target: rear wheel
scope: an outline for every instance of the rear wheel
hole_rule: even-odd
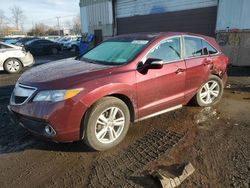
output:
[[[84,137],[85,142],[93,149],[101,151],[109,149],[115,146],[121,142],[125,136],[128,130],[130,121],[130,115],[129,110],[127,106],[124,102],[117,98],[113,97],[105,97],[92,106],[87,113],[84,122],[85,126]]]
[[[72,52],[76,52],[80,50],[79,49],[76,45],[73,45],[70,51]]]
[[[22,69],[22,63],[17,59],[12,58],[7,60],[6,60],[4,64],[4,70],[9,73],[13,74],[15,73],[19,73]]]
[[[201,86],[196,95],[194,98],[196,104],[200,106],[210,106],[216,104],[221,99],[223,92],[223,84],[222,80],[218,77],[214,75],[211,75],[206,83]]]
[[[52,54],[54,55],[58,54],[58,49],[56,48],[52,48],[51,51]]]

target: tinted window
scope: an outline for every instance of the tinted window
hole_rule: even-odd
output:
[[[7,49],[12,47],[2,44],[0,44],[0,49]]]
[[[180,38],[172,38],[165,41],[153,49],[147,56],[147,58],[154,58],[161,59],[166,62],[171,61],[173,61],[181,59],[181,51],[180,42]]]
[[[31,43],[33,45],[40,45],[41,43],[41,41],[39,40],[37,40]]]
[[[185,45],[185,57],[189,58],[190,57],[194,57],[201,56],[202,54],[202,40],[198,38],[190,37],[184,37]]]
[[[210,55],[218,53],[216,52],[218,51],[214,48],[207,42],[203,40],[202,43],[203,41],[203,48],[207,48],[207,50],[209,54],[203,54],[205,55],[209,55],[210,53]]]
[[[52,42],[48,40],[41,40],[40,43],[43,44],[51,44]]]

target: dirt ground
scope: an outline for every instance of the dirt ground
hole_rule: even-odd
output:
[[[184,164],[190,161],[197,170],[179,187],[246,187],[250,187],[250,72],[250,68],[231,68],[229,72],[230,76],[221,102],[212,108],[200,108],[189,105],[179,110],[133,124],[130,129],[125,139],[118,147],[106,152],[95,152],[91,150],[81,142],[62,144],[58,144],[42,141],[29,134],[26,130],[11,122],[6,108],[14,85],[20,75],[7,75],[1,71],[0,76],[0,187],[107,187],[160,187],[159,182],[152,178],[148,173],[159,168],[166,169],[171,169],[180,164]]]

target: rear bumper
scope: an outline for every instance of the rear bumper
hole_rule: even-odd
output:
[[[27,66],[29,67],[32,66],[35,62],[34,58],[30,52],[27,52],[27,53],[24,57],[20,59],[22,62],[24,67],[28,67]]]
[[[228,79],[227,72],[226,72],[222,75],[221,79],[222,77],[223,86],[226,87],[227,77]]]

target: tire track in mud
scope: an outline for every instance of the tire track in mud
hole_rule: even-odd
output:
[[[126,150],[119,154],[115,156],[103,158],[100,158],[94,162],[87,182],[86,187],[136,187],[138,185],[129,180],[131,176],[140,174],[148,163],[157,159],[162,155],[166,153],[178,143],[183,136],[183,135],[168,130],[162,131],[157,129],[153,129],[153,130],[146,134],[143,138],[138,140],[133,144],[129,146]]]
[[[10,115],[7,108],[8,102],[8,100],[4,100],[4,102],[0,103],[0,121],[1,119],[0,126],[1,129],[0,134],[0,154],[9,153],[15,152],[23,150],[28,147],[31,147],[35,142],[31,135],[28,132],[18,125],[13,123],[11,120]]]

